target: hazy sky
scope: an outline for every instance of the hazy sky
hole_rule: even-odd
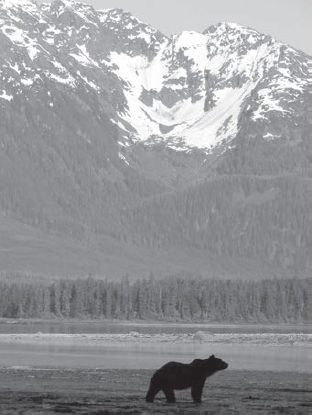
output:
[[[159,30],[166,35],[176,34],[186,30],[202,31],[211,25],[220,22],[233,22],[245,25],[272,36],[311,55],[312,55],[312,0],[154,0],[80,0],[80,2],[91,4],[97,9],[116,8],[122,8],[129,11],[137,18]],[[40,4],[49,0],[38,0]]]

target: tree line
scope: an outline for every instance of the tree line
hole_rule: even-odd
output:
[[[143,320],[194,322],[306,322],[308,318],[308,290],[309,280],[293,279],[277,279],[256,281],[207,279],[175,277],[156,279],[152,277],[131,282],[128,277],[115,281],[90,278],[73,280],[69,279],[56,280],[48,284],[41,282],[0,282],[0,318],[59,318]]]

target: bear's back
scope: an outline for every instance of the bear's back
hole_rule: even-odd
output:
[[[173,361],[169,362],[156,371],[153,377],[154,380],[161,383],[162,385],[166,385],[174,389],[185,389],[190,387],[194,385],[194,382],[205,379],[205,372],[203,367],[199,366],[193,367],[192,364],[187,364]]]
[[[190,364],[186,364],[179,362],[172,361],[167,363],[155,372],[155,373],[164,374],[177,374],[175,375],[184,374],[189,374],[190,372]]]

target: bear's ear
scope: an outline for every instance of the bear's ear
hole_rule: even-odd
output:
[[[212,355],[211,354],[210,359],[214,359],[215,357],[216,356]]]

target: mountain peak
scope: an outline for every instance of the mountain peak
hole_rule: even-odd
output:
[[[211,38],[220,45],[228,47],[229,46],[236,47],[238,43],[246,42],[246,43],[251,45],[258,42],[262,40],[268,39],[272,40],[272,38],[246,26],[235,23],[224,22],[220,22],[207,28],[203,33]]]
[[[131,32],[130,31],[138,32],[139,31],[144,32],[150,34],[157,34],[158,37],[165,37],[158,30],[152,27],[152,26],[141,21],[133,15],[128,11],[121,8],[109,8],[111,9],[100,10],[99,13],[101,17],[101,22],[108,26],[114,30]]]
[[[245,25],[233,22],[219,22],[217,23],[209,26],[204,32],[217,32],[215,31],[222,32],[231,32],[235,31],[243,33],[256,33],[260,35],[261,35],[261,33],[252,28],[249,27]]]
[[[18,8],[22,8],[23,11],[28,11],[26,10],[30,8],[33,9],[37,9],[38,7],[37,2],[36,4],[35,0],[0,0],[0,7],[4,8],[5,9]]]
[[[219,27],[224,30],[235,30],[243,32],[250,31],[250,30],[254,32],[256,31],[244,25],[234,22],[220,22],[215,26]]]
[[[0,5],[3,7],[11,7],[23,5],[23,4],[34,3],[32,0],[0,0]]]
[[[61,6],[69,8],[74,8],[83,6],[86,7],[93,7],[83,2],[72,0],[52,0],[50,4],[50,5],[55,7],[56,6],[60,7]],[[45,4],[47,3],[42,3]]]
[[[7,64],[3,61],[3,67],[9,80],[15,79],[16,83],[24,88],[33,84],[34,74],[44,83],[43,77],[74,88],[81,84],[98,94],[103,93],[110,97],[108,103],[112,122],[117,125],[123,142],[163,143],[172,147],[187,150],[195,148],[211,151],[222,143],[228,143],[233,140],[241,129],[241,122],[246,111],[250,111],[249,121],[260,123],[272,116],[285,119],[291,113],[297,113],[295,106],[299,94],[304,94],[306,82],[304,58],[285,47],[282,52],[281,44],[268,36],[236,23],[221,22],[208,28],[202,33],[186,31],[168,38],[124,9],[114,8],[98,11],[91,6],[71,0],[56,0],[39,8],[33,0],[0,0],[0,4],[8,8],[22,6],[22,12],[13,13],[6,11],[1,29],[4,41],[10,44],[12,64],[6,71]],[[264,137],[279,137],[281,119],[272,128],[261,126]],[[0,95],[3,99],[14,96],[14,91],[5,85]],[[23,66],[24,78],[20,79],[11,69]],[[115,96],[111,98],[110,83],[115,85]],[[38,13],[29,13],[35,9]]]

